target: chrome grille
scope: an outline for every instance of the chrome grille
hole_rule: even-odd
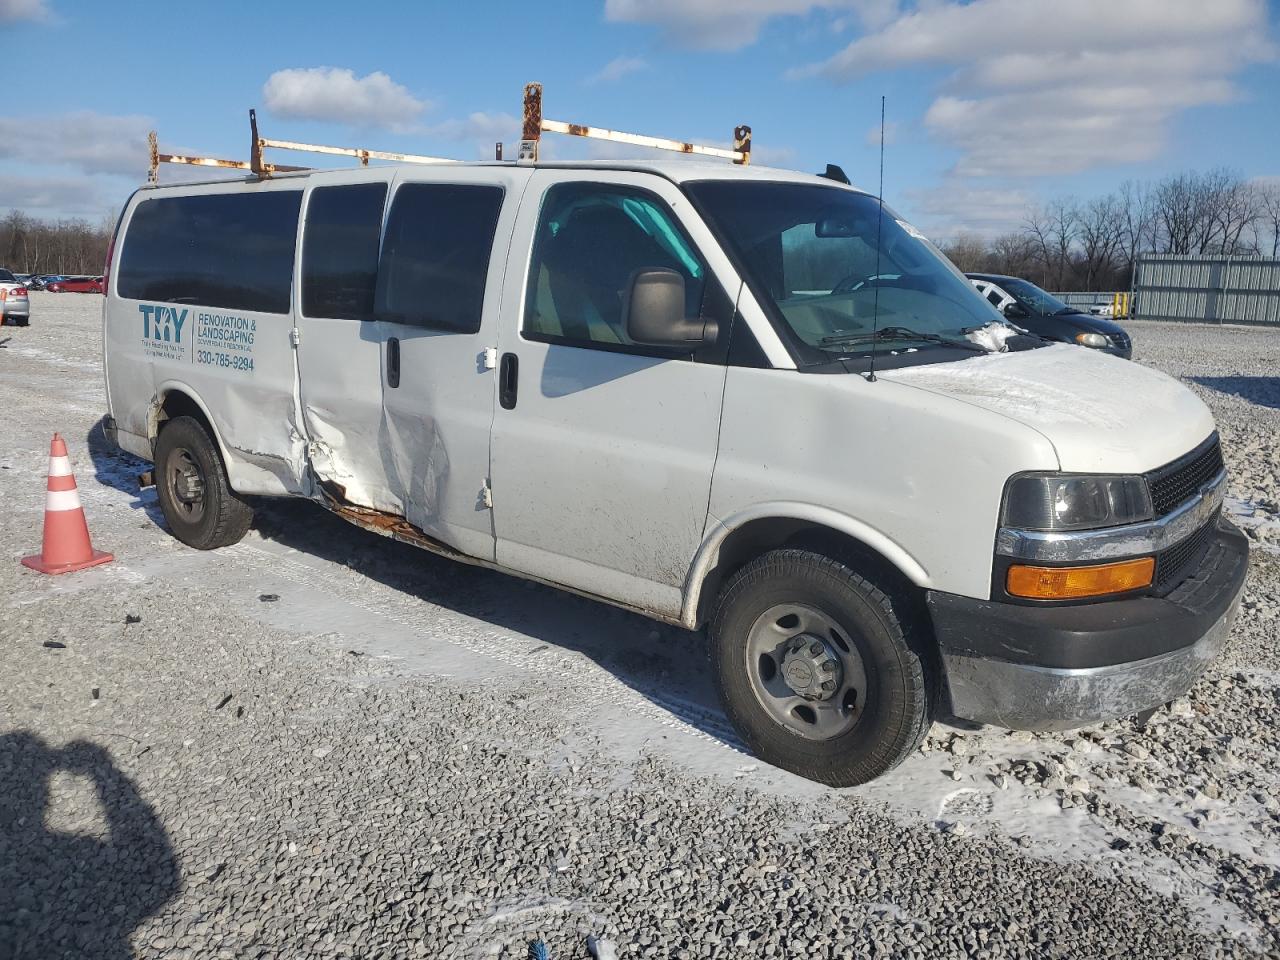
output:
[[[1147,474],[1155,514],[1159,517],[1165,516],[1195,494],[1222,470],[1223,464],[1219,440],[1216,432],[1204,443],[1183,457]]]

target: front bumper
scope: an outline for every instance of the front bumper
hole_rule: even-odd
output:
[[[1210,547],[1198,569],[1168,595],[1067,606],[1036,607],[977,600],[933,591],[927,597],[941,653],[954,716],[1013,729],[1065,730],[1149,710],[1184,694],[1220,653],[1235,617],[1248,568],[1248,540],[1225,520],[1220,520]]]

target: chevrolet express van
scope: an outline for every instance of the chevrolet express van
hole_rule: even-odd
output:
[[[107,275],[104,328],[109,434],[123,449],[151,461],[166,522],[180,541],[205,550],[237,542],[251,525],[247,496],[305,496],[355,523],[446,556],[557,586],[693,630],[707,628],[711,667],[727,713],[748,745],[767,762],[834,785],[861,783],[888,771],[918,745],[935,714],[1032,731],[1064,729],[1149,710],[1185,692],[1224,645],[1247,568],[1247,542],[1221,515],[1225,473],[1214,422],[1206,406],[1174,380],[1132,362],[1012,333],[989,303],[917,232],[867,194],[829,179],[776,170],[677,160],[595,164],[505,163],[401,165],[139,189],[124,208]]]

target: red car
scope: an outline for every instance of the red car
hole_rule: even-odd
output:
[[[103,294],[103,277],[85,277],[83,278],[70,278],[48,284],[46,288],[47,292],[74,292]]]

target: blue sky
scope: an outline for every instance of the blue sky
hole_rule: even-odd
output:
[[[754,126],[757,162],[816,171],[836,162],[866,189],[876,188],[879,97],[889,98],[885,199],[941,240],[964,229],[989,234],[1016,227],[1026,206],[1055,195],[1105,193],[1127,178],[1154,179],[1185,169],[1226,165],[1251,178],[1280,176],[1279,10],[1264,0],[742,0],[586,0],[558,3],[405,3],[314,0],[308,4],[115,2],[110,12],[87,0],[0,0],[5,95],[0,114],[0,210],[16,206],[36,215],[101,217],[115,210],[145,174],[145,132],[157,127],[163,148],[247,159],[247,108],[256,105],[265,136],[470,158],[490,155],[495,138],[514,150],[522,85],[542,81],[547,117],[679,138],[725,143],[737,122]],[[551,153],[560,158],[602,155],[600,145],[552,137]]]

